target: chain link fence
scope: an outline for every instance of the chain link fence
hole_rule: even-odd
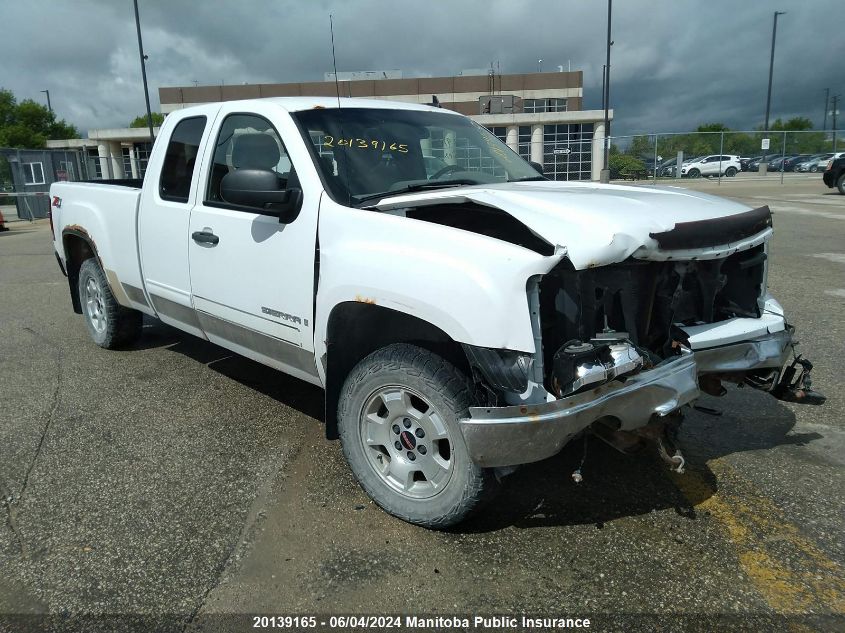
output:
[[[738,178],[744,179],[763,178],[779,178],[781,182],[788,178],[807,177],[823,171],[834,154],[845,151],[845,131],[808,131],[715,131],[684,133],[661,133],[610,137],[610,154],[608,159],[611,179],[664,181],[685,178]]]

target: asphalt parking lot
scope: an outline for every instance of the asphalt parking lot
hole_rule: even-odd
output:
[[[799,329],[800,348],[815,364],[815,385],[830,398],[821,408],[784,404],[762,393],[730,388],[727,397],[702,400],[722,414],[689,413],[679,441],[689,461],[687,474],[672,475],[654,455],[624,456],[591,441],[580,485],[570,479],[584,448],[579,441],[552,459],[525,467],[506,479],[496,504],[471,522],[449,532],[430,532],[395,520],[370,503],[345,467],[339,445],[323,439],[322,391],[151,320],[135,348],[111,353],[95,346],[70,306],[66,281],[57,268],[46,222],[18,222],[0,236],[0,601],[0,614],[166,614],[158,630],[198,629],[221,613],[594,613],[728,616],[788,614],[797,630],[842,630],[845,607],[845,364],[845,197],[830,192],[817,177],[796,179],[785,186],[767,181],[684,181],[682,185],[773,208],[776,226],[769,286]]]

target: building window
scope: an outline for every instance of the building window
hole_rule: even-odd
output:
[[[590,180],[592,175],[592,151],[593,123],[584,124],[568,124],[544,125],[543,152],[544,174],[555,180]]]
[[[547,99],[525,99],[523,102],[523,112],[528,113],[559,112],[564,112],[568,110],[567,98],[549,98]]]
[[[103,177],[102,168],[97,149],[87,149],[87,162],[86,169],[87,167],[88,178],[92,178],[91,174],[93,171],[93,179],[102,179]]]
[[[507,126],[489,126],[487,129],[492,133],[500,140],[505,144],[507,140]]]
[[[132,161],[131,152],[130,148],[126,147],[121,147],[124,176],[126,178],[130,178],[132,171]]]
[[[530,160],[531,151],[531,126],[518,126],[518,153],[524,160]]]
[[[43,166],[41,162],[34,162],[30,163],[25,163],[22,165],[24,174],[24,181],[26,185],[40,185],[45,184]]]
[[[140,142],[134,144],[135,153],[138,169],[138,177],[143,179],[147,168],[152,147],[152,142]]]

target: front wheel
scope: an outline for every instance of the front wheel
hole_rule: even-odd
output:
[[[701,171],[695,168],[691,169],[688,173],[688,177],[693,178],[697,178],[701,176]]]
[[[466,376],[447,361],[424,349],[406,344],[394,344],[375,352],[359,363],[348,376],[341,391],[338,412],[338,430],[345,458],[362,488],[384,510],[406,521],[429,528],[442,529],[463,521],[493,495],[496,482],[492,469],[483,469],[472,462],[460,431],[459,420],[464,417],[471,403],[472,383]]]
[[[817,173],[819,171],[819,167],[817,165],[813,165],[815,166],[810,167],[809,171],[813,173]]]
[[[142,314],[138,311],[126,308],[118,304],[108,285],[104,272],[95,258],[88,258],[80,268],[78,282],[78,293],[88,331],[96,344],[107,349],[115,349],[131,343],[140,336],[142,328]]]
[[[845,173],[841,174],[837,180],[837,181],[836,185],[839,192],[841,194],[845,195]]]

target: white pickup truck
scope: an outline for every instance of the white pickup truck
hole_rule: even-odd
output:
[[[140,333],[144,314],[325,389],[327,437],[340,438],[347,462],[365,491],[385,510],[407,521],[442,528],[464,519],[495,491],[500,476],[515,466],[554,456],[571,439],[591,433],[626,452],[648,440],[679,471],[684,458],[670,440],[681,418],[678,412],[704,392],[724,394],[723,381],[747,384],[794,402],[822,403],[824,397],[810,389],[809,363],[800,357],[789,365],[793,332],[779,303],[767,293],[768,243],[772,233],[771,212],[683,189],[550,182],[479,124],[449,110],[387,101],[301,97],[218,103],[182,109],[166,117],[143,180],[55,184],[51,188],[54,243],[59,264],[67,276],[74,310],[82,314],[93,340],[105,349],[129,345]]]

